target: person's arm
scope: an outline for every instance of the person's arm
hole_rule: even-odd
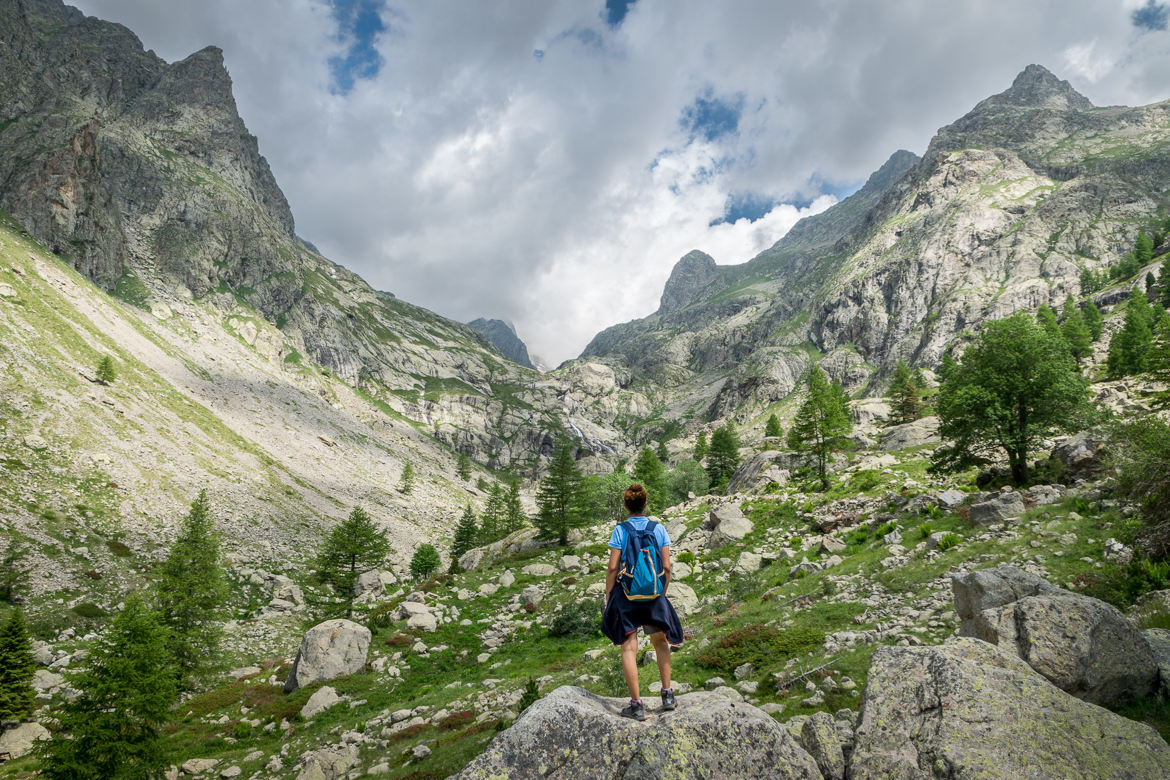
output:
[[[669,587],[671,579],[671,565],[670,546],[668,545],[661,548],[661,559],[663,570],[665,575],[663,587],[663,593],[665,594]]]
[[[608,604],[611,591],[615,585],[620,568],[621,550],[611,547],[609,549],[609,559],[606,577],[605,599]]]

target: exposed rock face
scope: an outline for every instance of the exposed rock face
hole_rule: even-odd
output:
[[[821,779],[816,763],[774,719],[753,707],[707,691],[678,696],[678,709],[672,712],[647,711],[647,721],[640,723],[618,716],[623,700],[602,698],[580,688],[565,685],[529,707],[508,730],[497,736],[457,777],[462,779],[487,778],[640,778],[729,777]]]
[[[357,672],[365,666],[371,637],[370,629],[348,620],[337,619],[323,622],[309,630],[303,638],[297,655],[284,687],[285,693],[315,682],[327,681]]]
[[[961,620],[960,634],[964,636],[976,636],[979,630],[978,621],[985,610],[993,610],[1029,596],[1057,594],[1063,591],[1042,578],[1011,566],[1005,566],[994,569],[986,569],[952,575],[951,581],[955,610]]]
[[[516,363],[527,368],[536,369],[531,361],[526,344],[519,338],[511,324],[498,319],[491,319],[479,318],[468,323],[469,327],[484,335],[490,344],[496,348],[503,356]]]
[[[1021,494],[1016,491],[1002,493],[987,501],[972,504],[970,508],[971,513],[970,518],[973,525],[980,526],[1010,520],[1018,520],[1026,510]]]
[[[698,293],[720,277],[715,260],[704,252],[696,250],[687,254],[677,262],[665,285],[660,301],[659,314],[682,308],[694,301]]]
[[[1046,778],[1161,778],[1170,764],[1170,748],[1150,727],[1124,718],[1062,692],[1009,652],[978,640],[962,638],[940,647],[918,648],[882,647],[875,652],[867,680],[848,776],[856,780],[888,780],[892,778]]]

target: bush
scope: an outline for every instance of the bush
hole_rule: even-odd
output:
[[[1098,577],[1090,578],[1086,576],[1084,593],[1112,604],[1120,609],[1125,610],[1145,593],[1170,587],[1170,562],[1153,562],[1147,559],[1135,557],[1127,566],[1109,565],[1099,573]]]
[[[870,469],[865,469],[857,472],[850,478],[849,483],[851,488],[858,492],[863,492],[874,488],[882,484],[882,476],[880,470]]]
[[[875,528],[873,532],[875,537],[883,537],[897,529],[896,523],[889,521],[882,524]]]
[[[807,627],[796,627],[783,630],[760,624],[752,624],[726,634],[696,659],[700,665],[727,673],[733,673],[735,669],[745,663],[751,663],[757,668],[771,667],[793,656],[812,651],[821,646],[825,637],[823,632]]]
[[[534,678],[529,677],[524,690],[518,704],[518,709],[521,713],[540,698],[537,684]]]
[[[423,579],[438,569],[441,563],[439,554],[433,545],[426,543],[418,545],[412,558],[410,566],[411,575],[417,579]]]
[[[925,539],[929,537],[933,531],[932,525],[928,522],[924,522],[919,526],[919,530],[921,537]]]
[[[958,545],[961,539],[955,533],[945,533],[938,543],[938,551],[946,551]]]
[[[1148,556],[1156,560],[1170,559],[1170,480],[1165,479],[1170,470],[1170,425],[1151,415],[1117,426],[1113,432],[1112,462],[1119,469],[1117,479],[1117,493],[1120,498],[1136,505],[1143,527],[1139,535],[1139,543]]]
[[[553,617],[548,629],[550,636],[571,639],[589,639],[600,635],[600,615],[595,603],[587,601],[580,601],[567,604]]]
[[[695,564],[696,557],[694,553],[690,551],[684,551],[679,553],[677,557],[678,561],[691,565]]]

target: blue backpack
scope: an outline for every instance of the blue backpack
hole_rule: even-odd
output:
[[[653,600],[663,593],[665,575],[661,561],[661,552],[654,532],[658,522],[648,521],[645,528],[641,530],[636,529],[631,522],[627,521],[620,525],[626,532],[626,540],[622,555],[622,565],[618,578],[628,599],[632,601]]]

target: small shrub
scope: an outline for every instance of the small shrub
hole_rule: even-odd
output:
[[[695,563],[696,557],[694,553],[690,551],[683,551],[676,557],[680,562],[692,565]]]
[[[454,730],[463,728],[471,724],[475,720],[474,712],[470,710],[460,710],[452,713],[439,721],[439,727],[446,730]]]
[[[108,613],[97,605],[90,602],[83,602],[73,607],[72,610],[77,616],[87,619],[96,620],[106,617]]]
[[[600,616],[596,604],[588,601],[580,601],[567,604],[553,617],[548,630],[551,636],[572,639],[589,639],[600,635]]]
[[[881,471],[873,469],[866,469],[856,472],[850,479],[849,484],[852,489],[859,492],[870,490],[882,484]]]
[[[823,632],[807,627],[795,627],[783,630],[760,624],[752,624],[726,634],[696,658],[700,665],[731,674],[739,666],[745,663],[751,663],[758,668],[771,667],[793,656],[812,651],[821,646],[825,637]]]
[[[407,634],[400,633],[387,638],[385,641],[386,646],[400,648],[409,647],[413,645],[415,638]]]
[[[539,700],[540,696],[537,684],[535,678],[529,677],[518,705],[519,712],[522,712],[532,704]]]
[[[89,570],[85,572],[85,576],[93,580],[98,580],[102,579],[102,574],[96,570]]]
[[[918,529],[920,534],[923,539],[928,538],[932,534],[933,530],[932,526],[929,522],[925,522],[920,525]]]
[[[971,525],[971,510],[969,506],[962,506],[956,509],[959,520],[966,525]]]
[[[875,537],[883,537],[897,529],[896,523],[889,521],[876,527],[873,532]]]
[[[233,729],[235,738],[238,739],[246,739],[251,737],[253,729],[251,724],[243,722],[236,722]]]
[[[794,536],[789,539],[788,546],[796,550],[802,549],[803,543],[802,538],[798,536]]]
[[[125,544],[119,541],[113,540],[107,541],[107,546],[112,555],[119,557],[129,557],[133,551]]]
[[[847,535],[845,539],[846,543],[851,546],[857,546],[864,545],[870,538],[868,529],[862,528],[858,528]]]
[[[947,533],[938,541],[938,549],[941,551],[945,551],[959,545],[960,539],[955,533]]]

